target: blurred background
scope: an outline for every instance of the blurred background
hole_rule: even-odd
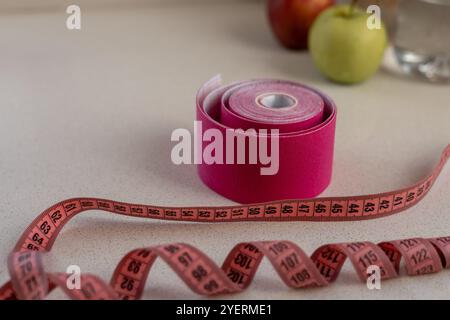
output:
[[[363,9],[374,4],[381,8],[381,15],[389,35],[390,46],[387,51],[383,66],[387,69],[398,73],[414,75],[433,82],[448,82],[450,78],[450,0],[359,0],[357,5]],[[129,0],[125,1],[115,0],[81,0],[77,1],[43,0],[36,1],[24,0],[3,0],[0,4],[0,11],[3,17],[18,15],[43,15],[64,12],[68,5],[75,4],[86,10],[85,14],[89,15],[95,12],[138,10],[147,10],[153,8],[167,8],[172,6],[193,7],[200,12],[211,6],[217,6],[217,11],[224,1],[220,0],[191,0],[187,1],[173,0]],[[297,24],[302,25],[304,16],[309,19],[309,23],[325,8],[333,4],[350,3],[351,0],[231,0],[227,3],[236,3],[236,8],[254,6],[255,10],[264,10],[264,6],[271,2],[278,6],[290,7],[280,15],[279,19],[289,20],[288,10],[294,15],[301,11],[312,11],[291,19],[298,19]],[[241,26],[242,34],[249,33],[249,37],[256,41],[266,38],[268,33],[268,29],[255,30],[256,18],[262,19],[261,15],[251,15]],[[161,37],[166,37],[170,35],[169,30],[161,30]],[[310,9],[317,4],[321,9]],[[231,25],[234,17],[228,16]],[[190,8],[184,13],[188,16]],[[218,13],[223,16],[226,12]]]

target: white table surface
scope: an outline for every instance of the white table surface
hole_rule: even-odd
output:
[[[57,201],[74,196],[95,196],[133,202],[163,205],[215,205],[232,203],[203,186],[193,166],[174,166],[170,160],[170,134],[174,128],[193,128],[195,91],[208,77],[221,72],[226,82],[259,77],[289,79],[315,86],[334,98],[339,107],[333,179],[326,196],[351,195],[386,191],[413,183],[427,174],[436,162],[442,150],[450,141],[450,91],[448,86],[433,85],[380,72],[369,81],[358,86],[340,86],[324,80],[315,69],[308,54],[282,50],[273,38],[266,21],[264,1],[151,0],[142,1],[77,1],[82,10],[82,31],[68,31],[65,26],[67,1],[8,1],[0,3],[0,37],[2,44],[0,55],[0,235],[0,282],[8,280],[6,258],[21,233],[37,214]],[[118,216],[98,211],[80,215],[67,225],[46,260],[48,271],[64,271],[69,264],[78,264],[84,272],[91,272],[108,280],[121,256],[135,247],[182,241],[199,247],[220,264],[228,252],[237,241],[280,239],[293,240],[309,253],[324,243],[360,240],[380,241],[410,237],[428,237],[450,235],[450,183],[448,164],[433,189],[421,203],[404,213],[373,221],[334,223],[289,222],[282,223],[195,224],[162,222]],[[250,299],[385,298],[450,298],[450,271],[422,277],[403,277],[382,283],[382,290],[370,290],[360,283],[348,262],[336,283],[326,288],[309,290],[292,290],[285,287],[266,260],[258,272],[251,287],[243,293],[222,298]],[[157,261],[150,275],[144,298],[201,298],[190,291],[163,262]],[[49,298],[62,298],[62,292],[54,292]]]

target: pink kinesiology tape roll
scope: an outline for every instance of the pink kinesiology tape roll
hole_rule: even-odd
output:
[[[202,122],[202,130],[214,129],[220,131],[224,138],[232,131],[234,139],[223,139],[224,147],[223,159],[214,163],[201,162],[197,167],[201,179],[208,187],[227,198],[242,203],[261,202],[284,199],[297,199],[314,197],[321,193],[330,183],[332,173],[333,151],[337,109],[335,104],[328,96],[317,90],[294,82],[278,80],[253,80],[236,83],[222,87],[220,77],[216,76],[202,86],[197,95],[197,120]],[[270,163],[277,170],[264,174],[264,168],[269,172],[267,163],[260,161],[253,163],[249,162],[251,141],[266,139],[271,155],[278,151],[278,157],[272,157],[271,161],[278,161],[277,164]],[[239,146],[238,141],[240,137],[245,143],[245,163],[241,163],[236,159]],[[211,142],[202,140],[198,153],[203,152]],[[272,148],[274,139],[278,139],[278,150]],[[274,134],[274,129],[278,130],[279,134]],[[257,143],[259,152],[261,146]]]

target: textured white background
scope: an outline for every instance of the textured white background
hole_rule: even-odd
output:
[[[265,19],[264,1],[154,0],[150,1],[76,1],[82,8],[82,31],[68,31],[65,26],[65,7],[73,2],[53,1],[2,1],[0,8],[0,173],[0,282],[7,281],[6,257],[21,233],[37,214],[57,201],[73,196],[94,196],[161,205],[217,205],[231,203],[206,188],[200,181],[193,166],[174,166],[170,160],[170,132],[177,127],[192,128],[194,117],[194,98],[197,88],[212,75],[221,72],[226,81],[263,77],[282,78],[306,83],[317,87],[331,95],[339,107],[333,182],[323,195],[349,195],[386,191],[413,183],[427,174],[450,139],[450,91],[448,86],[438,86],[400,77],[381,71],[368,82],[355,86],[340,86],[326,81],[316,72],[307,53],[292,52],[281,49],[274,40]],[[121,256],[135,247],[178,241],[185,241],[199,247],[219,263],[236,242],[250,240],[286,239],[294,241],[310,253],[323,243],[359,240],[377,241],[417,236],[428,237],[450,235],[450,182],[448,165],[432,192],[416,207],[404,213],[375,221],[337,223],[248,223],[215,225],[160,222],[116,216],[100,212],[83,213],[67,225],[46,260],[48,270],[63,271],[70,264],[79,264],[84,272],[92,272],[108,280]],[[289,290],[280,281],[268,262],[264,262],[250,289],[232,298],[296,299],[327,298],[450,298],[449,271],[418,278],[405,277],[382,283],[381,291],[370,291],[359,281],[348,263],[337,283],[325,289]],[[150,275],[144,298],[198,298],[159,260]],[[63,297],[57,291],[50,297]]]

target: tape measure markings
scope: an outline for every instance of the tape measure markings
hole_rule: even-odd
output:
[[[438,272],[447,267],[450,256],[450,236],[441,238],[425,239],[416,238],[384,242],[377,245],[369,242],[356,242],[324,245],[317,249],[309,258],[300,247],[289,241],[263,241],[239,243],[230,251],[221,268],[206,255],[194,247],[181,243],[177,243],[133,250],[126,255],[118,264],[109,285],[96,276],[88,274],[82,275],[81,288],[70,290],[66,285],[68,274],[43,272],[41,253],[32,251],[14,252],[10,258],[10,268],[11,280],[0,289],[0,299],[42,299],[56,287],[60,287],[71,299],[140,299],[151,267],[157,257],[161,257],[194,293],[208,296],[241,292],[250,285],[263,257],[267,257],[284,283],[290,288],[303,288],[325,286],[335,281],[346,259],[351,261],[360,280],[365,282],[368,276],[367,268],[372,265],[379,266],[381,279],[389,279],[399,276],[400,259],[403,257],[408,275],[418,275]]]
[[[268,258],[284,283],[289,287],[296,288],[327,285],[336,279],[346,259],[351,261],[359,278],[364,282],[367,277],[366,270],[369,265],[376,265],[380,267],[382,279],[398,277],[401,257],[403,257],[408,275],[417,275],[437,272],[450,266],[450,236],[430,239],[415,238],[385,242],[376,245],[369,242],[330,244],[320,247],[309,257],[296,245],[289,241],[260,241],[237,244],[230,252],[220,268],[206,255],[194,247],[180,243],[137,249],[130,252],[119,262],[109,285],[95,275],[83,274],[81,289],[69,290],[66,285],[68,275],[63,273],[45,273],[42,262],[42,254],[50,249],[64,225],[77,214],[89,210],[102,210],[122,215],[180,221],[211,222],[254,221],[341,221],[371,219],[381,217],[405,210],[420,201],[431,188],[450,155],[450,144],[443,152],[439,162],[430,175],[412,186],[391,192],[363,196],[289,200],[255,204],[219,207],[169,207],[135,204],[95,198],[74,198],[57,203],[40,214],[22,235],[8,259],[8,269],[12,279],[0,288],[0,299],[42,299],[56,287],[60,287],[72,299],[137,299],[141,297],[147,277],[156,258],[161,257],[195,293],[203,295],[211,295],[240,292],[249,286],[263,257]]]

